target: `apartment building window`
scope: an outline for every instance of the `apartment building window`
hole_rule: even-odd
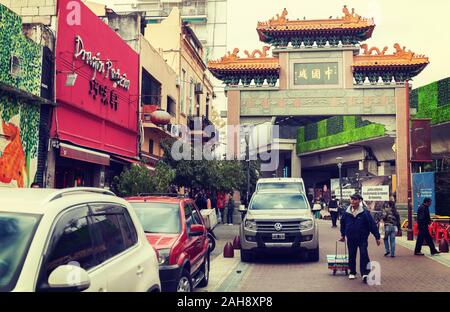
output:
[[[186,106],[185,108],[186,102],[186,72],[183,68],[182,70],[182,74],[181,89],[181,94],[180,109],[181,113],[185,114],[186,112]]]
[[[161,83],[154,78],[151,74],[144,69],[143,68],[142,75],[142,88],[141,92],[142,96],[142,104],[145,105],[151,104],[154,105],[160,105],[161,103]]]

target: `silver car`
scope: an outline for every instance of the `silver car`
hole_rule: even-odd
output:
[[[254,194],[251,199],[246,215],[240,227],[241,255],[241,261],[246,262],[251,261],[254,254],[258,252],[286,251],[294,253],[306,252],[310,261],[319,261],[319,238],[318,227],[312,215],[309,203],[305,195],[294,190],[261,190]]]

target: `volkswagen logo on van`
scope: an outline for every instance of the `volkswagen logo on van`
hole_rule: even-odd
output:
[[[274,227],[276,231],[281,231],[282,229],[282,224],[280,223],[275,223]]]

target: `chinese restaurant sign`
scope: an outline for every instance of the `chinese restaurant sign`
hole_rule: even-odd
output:
[[[58,34],[56,48],[57,85],[56,94],[58,105],[52,129],[52,135],[58,135],[59,139],[73,143],[78,145],[124,156],[133,157],[137,156],[138,114],[139,72],[139,56],[125,41],[80,1],[76,1],[79,5],[80,10],[73,9],[73,1],[65,0],[58,0]],[[68,76],[74,72],[77,76],[74,85],[67,84]],[[79,23],[74,23],[73,18],[74,14],[79,14]]]
[[[338,63],[298,63],[294,65],[294,85],[335,85],[339,83],[338,70]]]

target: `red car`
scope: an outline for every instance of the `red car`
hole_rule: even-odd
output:
[[[152,195],[126,198],[134,208],[150,243],[157,251],[160,268],[161,291],[191,292],[194,287],[206,287],[209,280],[210,258],[209,243],[206,228],[199,210],[192,199],[167,195],[161,196]]]

